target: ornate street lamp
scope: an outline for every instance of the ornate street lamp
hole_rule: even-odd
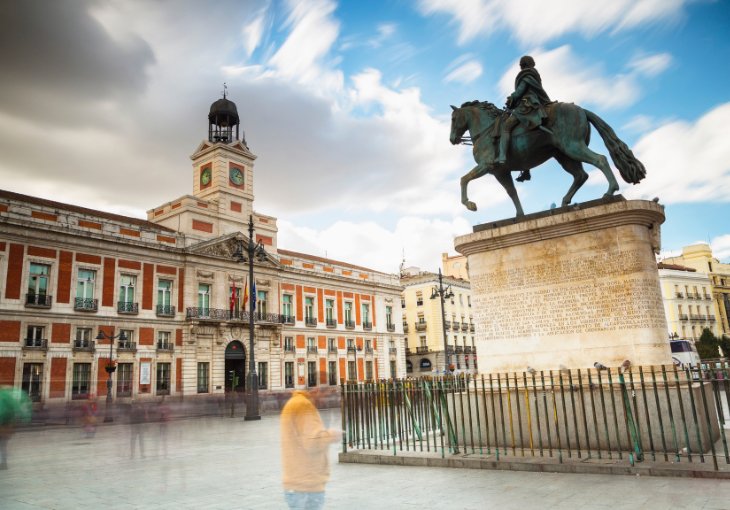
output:
[[[107,385],[107,391],[105,415],[104,422],[113,422],[113,416],[111,415],[112,397],[112,375],[116,370],[116,365],[113,361],[112,356],[112,352],[114,340],[118,339],[124,343],[127,339],[127,338],[123,330],[119,335],[109,335],[100,330],[96,338],[99,341],[106,339],[110,340],[110,350],[109,359],[105,367],[105,369],[108,374]]]
[[[454,295],[450,285],[444,288],[441,270],[439,267],[438,276],[439,283],[438,287],[432,287],[432,292],[430,299],[440,298],[441,311],[443,340],[444,348],[444,361],[445,359],[444,373],[447,373],[449,365],[449,358],[445,320],[444,300],[453,298]]]
[[[255,300],[254,291],[254,257],[261,261],[266,260],[267,254],[261,242],[254,242],[254,232],[252,214],[249,218],[248,229],[249,238],[246,246],[240,241],[233,256],[234,260],[240,263],[248,262],[249,268],[249,284],[251,295],[249,302],[249,368],[246,389],[246,412],[244,420],[248,421],[255,420],[260,420],[258,388],[258,377],[256,371],[254,351],[254,304]]]

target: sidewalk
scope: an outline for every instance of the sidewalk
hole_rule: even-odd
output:
[[[264,415],[261,421],[245,422],[240,418],[212,417],[174,421],[169,424],[166,456],[164,439],[157,424],[146,423],[144,432],[145,458],[130,459],[130,432],[127,426],[117,424],[99,427],[95,438],[86,439],[79,428],[31,429],[17,432],[10,442],[9,470],[0,472],[0,509],[32,509],[272,509],[285,508],[281,487],[278,415]],[[412,467],[338,463],[338,444],[330,452],[332,476],[327,492],[327,509],[473,509],[496,508],[502,510],[551,509],[702,509],[730,509],[730,482],[720,480],[474,470],[437,467]],[[339,413],[335,410],[321,413],[328,426],[340,427]]]

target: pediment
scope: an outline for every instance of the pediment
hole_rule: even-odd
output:
[[[210,257],[228,261],[234,261],[234,253],[236,253],[239,243],[243,243],[243,247],[248,246],[249,238],[241,232],[229,234],[218,238],[199,243],[188,248],[188,253],[196,255]],[[271,254],[267,253],[265,261],[256,260],[255,264],[275,265],[278,266],[278,262]]]

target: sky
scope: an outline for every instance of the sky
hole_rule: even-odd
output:
[[[600,115],[632,149],[648,170],[646,179],[636,186],[624,183],[615,171],[624,197],[659,200],[666,207],[661,249],[672,254],[695,242],[710,243],[717,259],[730,262],[730,65],[730,1],[677,0],[616,0],[590,3],[582,0],[196,1],[25,0],[0,2],[0,188],[7,190],[146,219],[146,211],[192,191],[191,153],[207,135],[207,112],[227,84],[228,98],[236,103],[248,146],[257,157],[254,169],[255,211],[278,217],[279,247],[395,273],[404,257],[406,264],[435,272],[443,252],[455,254],[453,237],[471,232],[473,225],[515,216],[514,206],[491,174],[470,183],[469,195],[479,208],[471,213],[460,202],[459,178],[474,166],[470,147],[449,144],[451,106],[479,98],[501,106],[512,91],[521,55],[532,55],[551,99],[575,103]],[[559,204],[572,180],[554,161],[533,169],[531,181],[516,186],[526,214]],[[608,185],[600,172],[586,165],[590,177],[573,202],[600,198]],[[590,148],[607,156],[607,151],[594,129]]]

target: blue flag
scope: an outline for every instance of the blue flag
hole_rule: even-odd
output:
[[[255,281],[253,281],[251,289],[252,310],[254,313],[256,309],[257,299],[257,295]]]

